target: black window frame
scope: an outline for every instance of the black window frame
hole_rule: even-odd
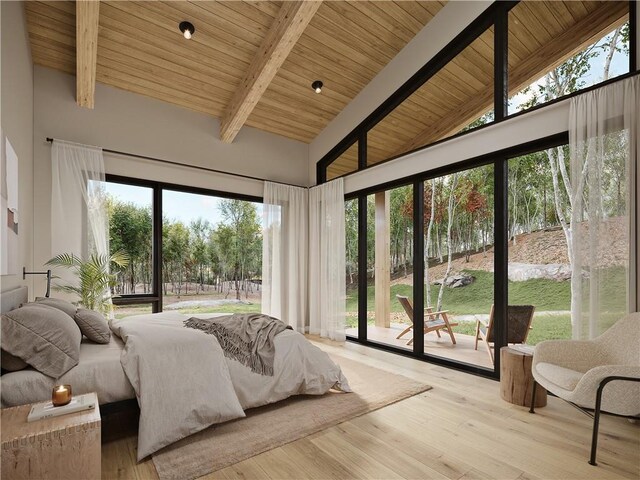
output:
[[[494,346],[496,352],[507,343],[507,332],[504,321],[506,317],[508,300],[508,159],[569,143],[569,133],[565,132],[545,137],[482,155],[449,165],[405,177],[350,193],[345,196],[345,201],[357,199],[359,204],[358,215],[358,256],[359,260],[358,277],[358,336],[347,335],[347,341],[357,343],[435,364],[494,379],[500,379],[500,355],[495,355],[495,361],[493,370],[443,357],[430,355],[424,352],[424,336],[417,333],[423,330],[423,317],[417,314],[415,321],[413,351],[367,339],[367,318],[366,269],[359,266],[366,265],[367,245],[366,227],[367,217],[367,196],[373,193],[384,191],[413,183],[414,216],[413,221],[414,242],[413,289],[414,305],[423,305],[424,275],[422,256],[424,248],[422,235],[423,229],[423,182],[436,178],[490,164],[494,166],[494,334],[495,341]]]

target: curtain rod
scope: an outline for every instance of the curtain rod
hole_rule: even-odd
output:
[[[264,182],[269,182],[289,186],[308,189],[308,187],[284,182],[274,181],[248,175],[233,173],[201,166],[189,165],[173,161],[147,156],[114,150],[105,148],[101,148],[103,152],[126,156],[177,166],[200,170],[231,176]],[[53,144],[54,138],[46,137],[46,141]]]

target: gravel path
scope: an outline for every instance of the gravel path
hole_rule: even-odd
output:
[[[183,308],[213,307],[214,307],[232,304],[242,304],[249,305],[253,303],[240,300],[232,299],[221,299],[219,300],[197,300],[181,301],[164,306],[163,309],[168,310],[175,310]]]

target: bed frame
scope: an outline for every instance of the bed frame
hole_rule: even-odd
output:
[[[126,400],[100,405],[100,410],[102,422],[102,442],[108,441],[137,433],[139,414],[139,410],[137,400],[135,399]],[[0,292],[0,312],[4,313],[19,307],[23,304],[28,302],[28,289],[25,285],[5,292]]]

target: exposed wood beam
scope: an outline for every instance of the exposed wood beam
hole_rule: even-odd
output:
[[[321,1],[284,1],[270,29],[263,40],[244,77],[232,98],[221,119],[220,137],[223,142],[231,143],[247,119],[301,35],[321,4]]]
[[[513,95],[597,40],[610,30],[619,26],[623,23],[627,9],[623,2],[608,2],[565,31],[553,41],[544,45],[525,60],[514,67],[509,76],[509,95]],[[439,122],[436,127],[430,127],[421,132],[411,141],[398,150],[394,155],[398,155],[415,149],[456,133],[480,116],[490,110],[493,104],[493,90],[487,90],[486,94],[478,95],[456,108],[446,117],[444,122]]]
[[[97,56],[97,50],[99,15],[99,10],[100,2],[96,0],[76,0],[76,56],[77,104],[82,107],[90,108],[94,108]]]

